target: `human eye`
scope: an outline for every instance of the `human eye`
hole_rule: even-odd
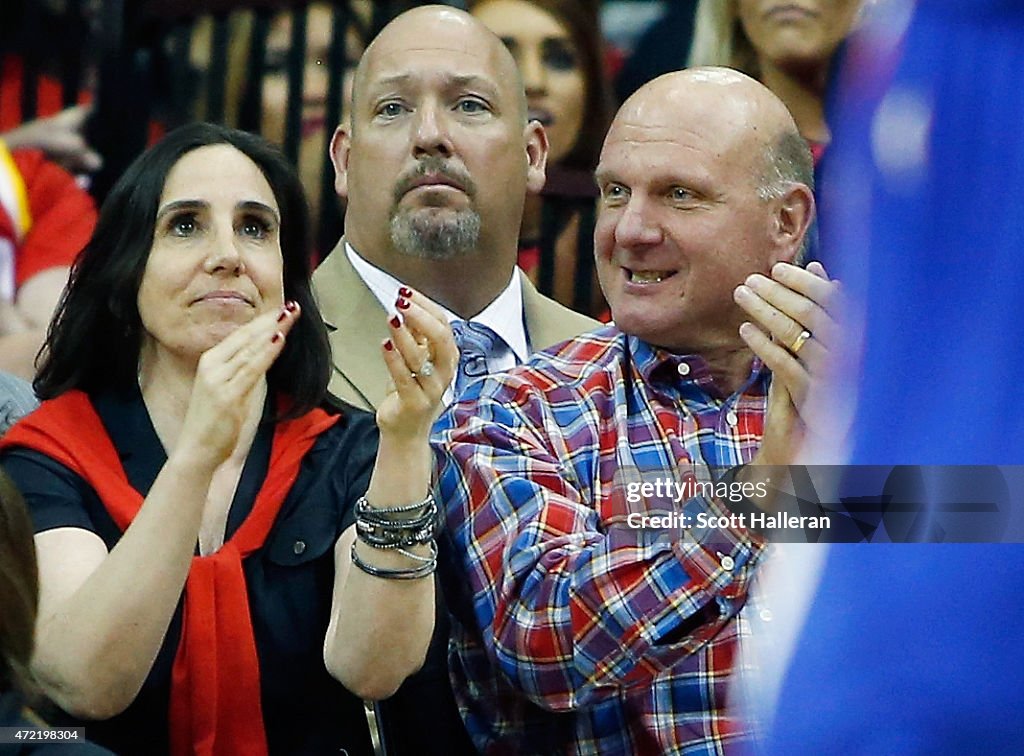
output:
[[[485,102],[476,97],[463,97],[458,100],[455,107],[462,113],[470,115],[487,112],[489,108]]]
[[[239,227],[239,232],[244,236],[257,240],[261,240],[269,237],[274,228],[274,223],[268,219],[258,215],[246,215],[241,219]]]
[[[685,202],[690,200],[694,197],[691,191],[683,187],[677,186],[671,188],[670,192],[670,196],[673,201],[680,202]]]
[[[403,113],[406,109],[402,103],[394,100],[390,100],[380,103],[375,111],[375,115],[380,116],[386,119],[392,119],[397,117]]]
[[[170,217],[167,222],[167,231],[172,236],[185,238],[195,235],[200,229],[196,213],[188,211],[175,214]]]
[[[271,76],[282,75],[286,72],[287,62],[287,49],[283,48],[278,48],[274,49],[267,49],[264,60],[264,75]]]
[[[570,71],[578,68],[578,57],[573,45],[566,39],[557,38],[545,40],[543,47],[543,59],[546,66],[556,71]]]
[[[628,192],[626,188],[618,183],[611,182],[601,186],[601,197],[606,204],[617,204],[628,199]]]

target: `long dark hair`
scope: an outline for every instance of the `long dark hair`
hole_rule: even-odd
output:
[[[586,88],[582,123],[575,142],[570,150],[560,161],[560,166],[591,173],[596,167],[605,135],[612,116],[612,99],[604,63],[603,37],[601,32],[599,18],[599,3],[594,0],[525,0],[549,13],[565,27],[580,57],[580,65]],[[482,4],[483,0],[473,0],[468,4],[471,9],[477,5]]]
[[[585,110],[580,132],[572,148],[560,162],[563,167],[589,172],[596,168],[606,132],[610,123],[612,112],[612,98],[604,61],[603,37],[599,19],[599,3],[592,0],[530,0],[536,5],[546,10],[563,23],[570,35],[579,54],[586,87]]]
[[[134,161],[113,188],[102,206],[94,235],[75,262],[67,288],[50,327],[43,352],[43,362],[33,385],[39,398],[49,399],[75,388],[90,392],[109,388],[122,389],[135,382],[143,331],[136,300],[153,241],[159,201],[168,174],[181,157],[199,147],[226,143],[249,157],[260,169],[270,185],[280,209],[284,296],[302,306],[302,314],[290,333],[283,350],[267,375],[271,388],[290,396],[293,402],[287,416],[296,416],[322,403],[331,371],[328,336],[311,291],[307,204],[296,171],[278,149],[260,137],[242,131],[207,123],[192,123],[176,129]]]
[[[38,574],[31,522],[19,492],[4,472],[0,469],[0,608],[0,694],[15,690],[28,698],[34,691],[29,671],[29,664],[33,651],[38,599]]]

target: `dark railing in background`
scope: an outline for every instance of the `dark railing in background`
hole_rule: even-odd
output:
[[[90,190],[100,202],[122,172],[157,134],[199,117],[256,132],[261,129],[265,52],[272,19],[279,11],[291,13],[291,40],[286,60],[288,100],[282,149],[297,164],[302,136],[302,109],[308,0],[64,0],[61,16],[51,16],[39,0],[12,0],[24,4],[19,21],[25,85],[21,89],[22,120],[30,120],[37,112],[36,79],[44,73],[61,82],[63,105],[76,103],[80,92],[92,91],[93,109],[86,136],[104,158],[103,169],[91,178]],[[592,313],[596,296],[593,280],[592,240],[596,192],[589,175],[551,169],[544,197],[537,287],[548,295],[555,290],[555,241],[571,217],[578,221],[572,307]],[[329,131],[340,121],[346,54],[346,31],[352,21],[365,22],[349,8],[349,0],[333,0],[331,40],[325,62],[328,72],[326,121]],[[313,237],[322,252],[329,251],[342,232],[343,216],[333,185],[333,167],[324,148],[321,186],[306,186],[309,194],[318,193],[322,217]],[[379,0],[373,4],[367,39],[395,15],[419,2]],[[244,74],[231,71],[239,62],[231,51],[240,28],[245,36]],[[199,71],[190,58],[198,50],[206,68]],[[238,95],[230,91],[233,76],[245,83]],[[247,23],[235,23],[240,13],[246,15]],[[205,23],[206,35],[196,32]]]
[[[540,255],[537,284],[539,290],[549,295],[555,291],[556,249],[559,239],[574,217],[578,219],[576,234],[572,308],[580,312],[596,315],[599,307],[595,302],[593,246],[593,236],[598,192],[591,173],[548,165],[546,184],[542,192],[543,201],[541,221]]]
[[[286,65],[289,100],[281,146],[286,155],[297,165],[302,135],[302,112],[307,22],[306,3],[289,0],[240,0],[212,2],[161,0],[124,5],[123,0],[103,0],[108,10],[120,4],[121,24],[104,29],[108,37],[120,32],[120,42],[108,57],[117,63],[102,68],[98,86],[96,112],[90,127],[90,136],[102,154],[111,156],[95,184],[95,195],[102,197],[130,161],[146,143],[153,121],[169,129],[198,117],[257,132],[261,129],[264,57],[271,21],[277,12],[290,12],[292,32]],[[353,14],[344,0],[333,3],[326,123],[330,129],[341,119],[341,96],[345,54],[345,31]],[[307,192],[320,196],[321,218],[313,237],[321,250],[329,250],[342,231],[342,216],[333,188],[333,172],[325,149],[322,179],[319,186],[306,186]],[[145,87],[148,95],[137,96],[147,113],[132,111],[130,122],[123,118],[124,103],[120,93]],[[190,58],[199,45],[199,57],[205,61],[205,70],[197,70]],[[241,45],[247,53],[242,61],[233,54],[233,45]],[[245,82],[240,92],[228,91],[234,81]],[[206,35],[196,35],[201,23],[206,23]],[[231,66],[245,65],[245,72],[232,72]]]

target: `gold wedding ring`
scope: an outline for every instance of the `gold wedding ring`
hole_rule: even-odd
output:
[[[804,329],[796,338],[793,343],[789,348],[789,351],[795,356],[797,355],[807,341],[812,337],[812,333],[808,330]]]

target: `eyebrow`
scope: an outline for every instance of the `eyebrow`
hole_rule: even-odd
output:
[[[184,199],[170,202],[158,210],[157,221],[174,212],[185,210],[201,210],[209,207],[209,202],[193,199]],[[271,207],[261,202],[253,200],[246,200],[237,204],[236,209],[261,212],[268,214],[279,222],[278,213]]]

